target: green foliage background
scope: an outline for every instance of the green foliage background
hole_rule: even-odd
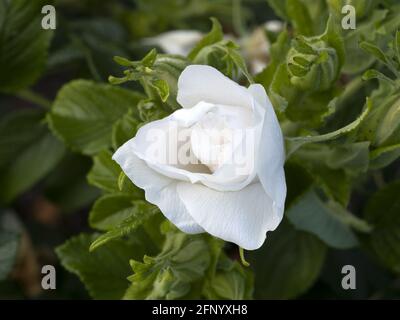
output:
[[[0,0],[0,223],[0,298],[183,299],[400,298],[400,89],[400,4],[394,0],[205,0],[52,1],[57,10],[57,30],[51,31],[40,28],[41,9],[48,1]],[[288,190],[284,220],[276,231],[269,233],[262,249],[245,253],[251,267],[241,265],[237,247],[205,234],[192,236],[181,233],[165,219],[156,207],[145,201],[143,191],[132,184],[110,156],[145,123],[165,117],[179,107],[176,101],[177,79],[186,65],[210,64],[241,84],[262,83],[271,98],[285,137],[287,158],[285,168]],[[281,31],[263,31],[271,44],[265,70],[251,75],[239,41],[226,39],[224,32],[239,38],[247,35],[258,26],[270,19],[280,19],[285,24]],[[187,56],[170,55],[144,44],[143,39],[176,29],[195,29],[204,32],[204,36]],[[40,267],[44,264],[57,264],[57,291],[45,292],[40,289]],[[357,272],[357,290],[344,291],[341,287],[341,267],[348,264],[355,265]],[[354,31],[341,28],[342,6],[352,4],[357,12],[357,27]]]

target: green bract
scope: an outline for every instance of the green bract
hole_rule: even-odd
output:
[[[337,78],[340,68],[338,55],[335,49],[327,45],[327,43],[319,39],[308,39],[300,37],[294,41],[293,46],[288,52],[287,63],[291,83],[296,87],[302,90],[319,91],[327,90]]]

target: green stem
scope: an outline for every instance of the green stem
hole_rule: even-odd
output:
[[[241,261],[241,262],[245,267],[249,267],[251,265],[245,260],[244,253],[244,249],[241,247],[239,247],[239,253]]]
[[[42,107],[45,109],[50,109],[52,104],[51,101],[29,89],[19,91],[16,95],[17,97],[21,99],[32,103]]]
[[[233,25],[236,32],[240,37],[243,37],[246,33],[242,17],[242,7],[241,0],[234,0],[233,3],[232,7]]]

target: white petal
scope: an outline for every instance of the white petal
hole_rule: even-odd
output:
[[[191,30],[176,30],[163,33],[155,37],[143,39],[142,43],[146,45],[156,45],[160,46],[162,50],[166,53],[171,54],[176,54],[186,56],[190,51],[194,47],[198,41],[200,41],[203,35],[199,31]]]
[[[252,102],[252,98],[246,88],[239,85],[224,75],[216,69],[212,67],[204,65],[188,65],[181,74],[178,80],[178,90],[177,101],[185,108],[191,108],[201,101],[217,104],[234,106],[251,107]]]
[[[213,235],[226,241],[233,242],[247,250],[254,250],[260,247],[263,243],[265,239],[267,231],[273,230],[278,226],[280,219],[273,214],[271,199],[266,194],[260,183],[254,183],[239,191],[233,192],[219,192],[198,184],[192,184],[181,182],[177,188],[179,195],[188,211],[193,218],[204,230]]]
[[[259,179],[264,189],[273,201],[273,208],[276,214],[282,217],[284,209],[284,204],[286,196],[286,186],[284,170],[283,168],[285,160],[285,153],[283,135],[277,118],[272,105],[262,86],[258,84],[254,84],[249,87],[249,91],[253,94],[253,96],[258,103],[265,108],[265,115],[260,144],[258,160],[258,167],[257,171]]]
[[[190,217],[183,203],[177,195],[177,181],[161,175],[148,167],[145,162],[137,157],[133,151],[134,138],[133,138],[120,147],[113,156],[113,159],[120,165],[122,169],[132,182],[139,187],[145,190],[145,196],[147,201],[158,206],[164,215],[183,232],[190,233],[200,233],[205,231]]]

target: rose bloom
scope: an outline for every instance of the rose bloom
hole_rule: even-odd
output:
[[[133,183],[145,191],[146,200],[158,206],[163,214],[182,231],[191,234],[206,232],[221,239],[235,243],[244,249],[251,250],[259,248],[265,240],[267,231],[273,231],[282,220],[286,193],[284,166],[285,157],[283,136],[273,108],[263,87],[256,83],[247,88],[237,84],[212,67],[203,65],[189,65],[179,77],[177,101],[183,107],[166,118],[146,124],[139,129],[135,137],[128,141],[116,151],[113,157]]]

